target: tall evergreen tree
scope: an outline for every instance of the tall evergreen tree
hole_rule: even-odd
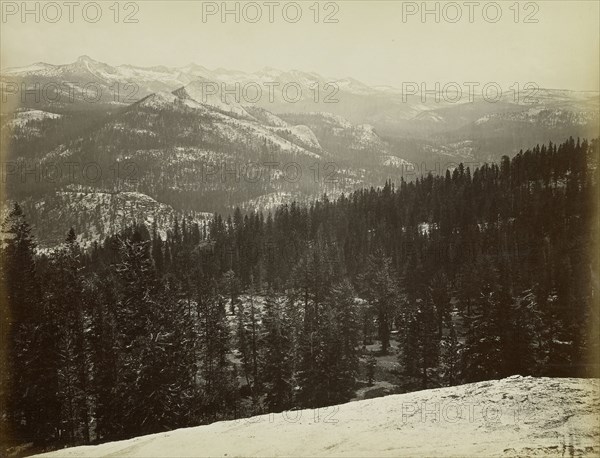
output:
[[[376,254],[369,256],[364,274],[360,278],[365,296],[374,309],[377,318],[378,326],[378,335],[381,342],[381,354],[387,354],[390,344],[390,337],[392,321],[398,306],[399,294],[397,282],[397,275],[392,266],[392,262],[391,258],[385,256],[382,251],[378,251]]]
[[[41,300],[34,253],[35,243],[31,234],[31,228],[27,222],[20,206],[16,202],[4,222],[5,245],[2,250],[2,333],[6,338],[6,351],[2,381],[2,390],[4,394],[3,409],[7,414],[4,429],[10,437],[24,442],[31,441],[42,444],[56,436],[56,431],[52,425],[52,418],[56,418],[59,405],[55,390],[56,370],[51,357],[45,362],[45,356],[52,353],[55,340],[54,330],[48,319],[50,315]]]
[[[293,330],[289,324],[289,318],[285,316],[282,302],[272,289],[268,289],[265,299],[265,308],[263,318],[263,326],[262,346],[264,353],[261,375],[265,385],[266,403],[270,411],[277,412],[283,411],[291,406],[293,389],[293,373],[292,360],[294,356],[292,349]]]
[[[226,416],[228,412],[232,410],[235,400],[235,383],[228,357],[230,350],[230,340],[228,323],[226,317],[224,297],[220,293],[216,281],[212,281],[208,286],[199,291],[197,304],[199,353],[201,386],[202,390],[203,416],[207,419],[214,420]]]

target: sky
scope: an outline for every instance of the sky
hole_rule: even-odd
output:
[[[239,9],[239,17],[232,13],[221,18],[222,2],[148,0],[116,3],[110,0],[96,2],[79,1],[70,14],[68,2],[27,2],[27,8],[40,11],[22,16],[22,1],[1,1],[0,68],[23,66],[42,61],[55,64],[70,63],[82,54],[110,64],[183,66],[193,62],[211,69],[222,68],[255,71],[267,66],[285,70],[313,71],[328,77],[353,77],[368,84],[401,87],[402,83],[496,82],[504,86],[532,82],[541,87],[580,90],[600,90],[600,5],[599,1],[479,1],[471,7],[468,2],[427,2],[426,8],[433,11],[422,18],[423,2],[383,1],[288,1],[226,2],[229,10]]]

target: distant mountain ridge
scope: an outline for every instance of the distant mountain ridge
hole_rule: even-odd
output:
[[[599,93],[539,89],[529,96],[531,104],[509,92],[493,103],[480,97],[452,102],[428,93],[424,103],[413,85],[410,97],[397,88],[371,87],[352,78],[330,79],[313,72],[283,71],[267,67],[254,73],[221,69],[211,70],[196,64],[175,68],[160,66],[144,68],[130,65],[111,66],[83,55],[70,65],[39,64],[5,70],[0,76],[0,87],[7,98],[0,121],[3,145],[11,145],[3,153],[4,162],[33,161],[40,169],[58,160],[100,164],[105,173],[100,181],[59,179],[19,183],[18,168],[11,168],[11,181],[7,186],[8,196],[27,203],[30,213],[43,209],[46,220],[34,217],[42,243],[52,245],[73,224],[87,241],[104,237],[112,226],[119,227],[131,220],[148,221],[144,213],[148,208],[157,208],[165,225],[179,213],[206,215],[215,211],[226,213],[236,206],[249,210],[270,210],[287,201],[309,201],[325,193],[334,197],[361,187],[382,185],[386,180],[410,179],[429,172],[440,173],[462,161],[473,167],[539,144],[564,141],[568,136],[594,138],[598,136]],[[136,181],[111,178],[110,168],[123,163],[135,163]],[[111,210],[109,225],[93,206]],[[108,200],[105,192],[127,193]],[[29,91],[22,100],[22,89]]]
[[[10,152],[17,171],[11,174],[8,189],[13,198],[24,202],[42,246],[53,246],[72,225],[84,243],[100,240],[132,221],[153,223],[148,213],[157,213],[159,231],[163,233],[177,215],[187,214],[198,220],[213,212],[227,213],[237,206],[250,210],[271,210],[280,204],[294,200],[307,202],[325,193],[333,197],[358,188],[382,183],[390,173],[408,162],[394,153],[390,145],[378,135],[371,125],[356,126],[339,116],[326,113],[310,113],[297,120],[292,116],[286,119],[257,106],[222,102],[216,98],[204,100],[195,82],[170,92],[157,91],[115,112],[106,114],[85,128],[74,128],[53,144],[48,140],[53,132],[70,127],[80,116],[67,113],[61,115],[41,110],[21,109],[2,122],[1,133],[17,152]],[[69,163],[100,170],[101,179],[91,181],[81,174],[74,178],[66,173],[53,180],[23,180],[19,172],[33,166],[43,170]],[[124,177],[108,172],[133,166],[132,173]],[[326,121],[328,129],[319,128]]]
[[[327,111],[341,115],[356,124],[369,123],[379,127],[385,126],[411,129],[416,121],[438,129],[460,127],[476,121],[489,112],[516,112],[535,107],[550,110],[566,109],[581,113],[598,111],[599,93],[539,88],[530,89],[524,84],[517,89],[502,88],[504,93],[496,100],[494,95],[485,100],[482,94],[482,86],[490,82],[483,82],[472,89],[453,82],[448,89],[442,81],[439,85],[442,94],[421,93],[421,82],[406,82],[406,88],[371,86],[350,77],[325,77],[313,72],[294,70],[285,71],[267,67],[255,72],[221,69],[212,70],[194,63],[181,67],[138,67],[130,65],[112,66],[82,55],[73,63],[56,65],[40,62],[26,67],[8,68],[0,75],[0,79],[4,84],[11,79],[33,84],[37,82],[72,82],[81,89],[90,82],[99,83],[106,102],[129,104],[157,91],[172,91],[192,83],[197,86],[206,85],[206,91],[214,91],[213,83],[218,87],[218,97],[223,86],[229,91],[228,100],[238,98],[237,103],[256,104],[277,113],[286,112]],[[236,85],[240,86],[237,96],[233,95]],[[435,87],[430,84],[423,89],[429,91]],[[456,87],[460,90],[461,97],[456,98]],[[124,88],[128,83],[136,86]],[[259,88],[262,95],[256,96]]]

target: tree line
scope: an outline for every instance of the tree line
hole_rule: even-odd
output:
[[[331,202],[326,195],[309,205],[285,204],[268,214],[236,210],[229,216],[216,215],[205,228],[186,218],[178,219],[166,234],[137,223],[86,250],[78,245],[75,230],[68,232],[64,243],[52,251],[36,251],[32,229],[18,203],[4,221],[1,259],[2,327],[1,357],[2,434],[7,446],[31,442],[40,449],[106,441],[261,413],[337,404],[351,400],[365,379],[373,381],[375,342],[378,355],[395,354],[397,363],[392,371],[399,392],[493,379],[515,374],[539,376],[598,376],[593,356],[598,354],[597,280],[598,264],[598,143],[569,139],[565,143],[544,145],[471,171],[460,164],[447,174],[357,191]]]

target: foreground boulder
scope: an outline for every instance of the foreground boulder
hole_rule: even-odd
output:
[[[514,376],[505,379],[423,391],[353,402],[328,408],[273,414],[178,430],[94,446],[77,447],[53,452],[44,456],[67,457],[94,457],[105,456],[134,457],[263,456],[363,456],[549,456],[598,456],[600,452],[600,383],[599,379],[541,378]]]

